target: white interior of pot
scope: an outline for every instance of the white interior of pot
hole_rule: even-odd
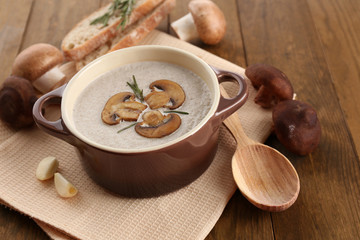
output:
[[[131,152],[140,152],[156,150],[173,144],[184,139],[200,129],[214,114],[218,105],[220,97],[219,87],[217,77],[209,65],[199,58],[192,54],[182,50],[170,47],[158,46],[139,46],[127,48],[110,53],[97,59],[85,67],[74,76],[68,84],[63,94],[61,106],[61,112],[63,120],[69,130],[77,137],[88,144],[107,151],[126,153]],[[142,61],[162,61],[178,65],[186,68],[198,75],[201,79],[205,81],[211,91],[211,95],[213,100],[212,105],[208,113],[198,125],[190,131],[178,138],[161,145],[140,149],[119,149],[101,145],[83,136],[80,132],[76,130],[73,118],[73,111],[77,98],[85,87],[99,76],[106,72],[119,67],[123,65]]]

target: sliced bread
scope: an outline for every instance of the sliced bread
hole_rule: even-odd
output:
[[[136,23],[126,29],[114,38],[110,40],[105,44],[89,54],[82,59],[76,62],[76,69],[79,70],[87,64],[99,57],[109,52],[119,49],[136,45],[143,38],[160,24],[161,22],[169,13],[175,6],[177,0],[166,0],[153,10],[153,11],[143,18]]]
[[[97,48],[116,36],[118,34],[149,13],[164,0],[136,0],[134,8],[125,26],[123,27],[118,27],[122,20],[122,19],[115,15],[109,18],[108,25],[104,27],[103,24],[99,23],[93,25],[89,24],[95,19],[101,16],[107,12],[112,2],[88,16],[76,25],[65,37],[62,42],[61,47],[65,57],[68,60],[79,60],[90,53]]]

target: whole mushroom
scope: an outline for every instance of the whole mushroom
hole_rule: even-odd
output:
[[[18,129],[31,126],[34,122],[32,114],[32,108],[34,104],[37,99],[34,89],[30,82],[26,79],[14,76],[9,76],[4,82],[0,90],[0,118],[12,127]]]
[[[52,90],[61,85],[65,82],[66,78],[65,74],[57,67],[65,60],[60,50],[53,46],[49,44],[43,43],[39,43],[30,46],[22,51],[16,58],[13,65],[12,71],[12,75],[25,78],[29,80],[37,90],[38,90],[42,93],[46,93]]]
[[[173,22],[171,26],[174,30],[180,39],[186,41],[190,41],[199,38],[205,43],[209,45],[214,45],[218,43],[222,40],[225,35],[226,29],[226,21],[223,13],[220,9],[216,4],[209,0],[193,0],[189,2],[188,7],[189,13],[183,17]]]
[[[255,89],[259,89],[254,101],[261,106],[265,108],[269,108],[275,105],[279,102],[285,100],[289,100],[293,98],[294,92],[293,88],[290,81],[284,73],[278,69],[270,65],[258,63],[250,66],[245,70],[245,75],[248,77]]]
[[[272,115],[273,119],[275,133],[280,142],[289,150],[300,155],[305,155],[311,153],[319,145],[321,134],[321,127],[315,110],[308,104],[295,100],[287,100],[279,103],[274,107]]]

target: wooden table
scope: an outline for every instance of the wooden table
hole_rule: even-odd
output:
[[[206,239],[360,239],[360,164],[359,160],[360,146],[360,21],[360,3],[356,0],[281,0],[274,1],[261,0],[214,0],[225,13],[228,26],[225,39],[217,46],[196,45],[243,67],[259,62],[267,63],[278,67],[288,75],[300,100],[310,103],[317,110],[322,126],[322,140],[316,151],[305,157],[296,156],[288,151],[272,136],[268,139],[267,144],[276,148],[289,158],[298,172],[301,182],[301,190],[297,202],[289,209],[280,213],[270,213],[258,210],[253,206],[237,191],[230,201],[218,222]],[[0,0],[0,81],[4,80],[10,73],[13,60],[21,50],[36,42],[47,42],[59,47],[62,39],[74,24],[106,2],[99,0]],[[47,235],[29,218],[1,206],[0,211],[0,239],[48,239]],[[178,0],[176,9],[171,13],[167,20],[160,25],[159,29],[174,35],[168,24],[186,13],[188,0]]]

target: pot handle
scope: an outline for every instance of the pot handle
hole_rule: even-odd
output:
[[[246,101],[248,97],[248,86],[244,78],[240,75],[236,73],[222,70],[215,67],[211,66],[217,76],[219,83],[230,81],[236,81],[239,85],[239,90],[236,96],[232,98],[224,98],[227,97],[226,91],[224,94],[224,89],[220,86],[221,91],[220,101],[217,109],[215,113],[215,118],[221,123],[228,117],[239,109]]]
[[[47,133],[63,140],[73,145],[74,145],[74,137],[65,126],[61,117],[55,121],[50,121],[45,118],[43,114],[43,110],[47,105],[52,104],[61,104],[62,95],[65,88],[66,84],[50,92],[45,94],[36,101],[33,107],[33,117],[36,124],[39,128]]]

